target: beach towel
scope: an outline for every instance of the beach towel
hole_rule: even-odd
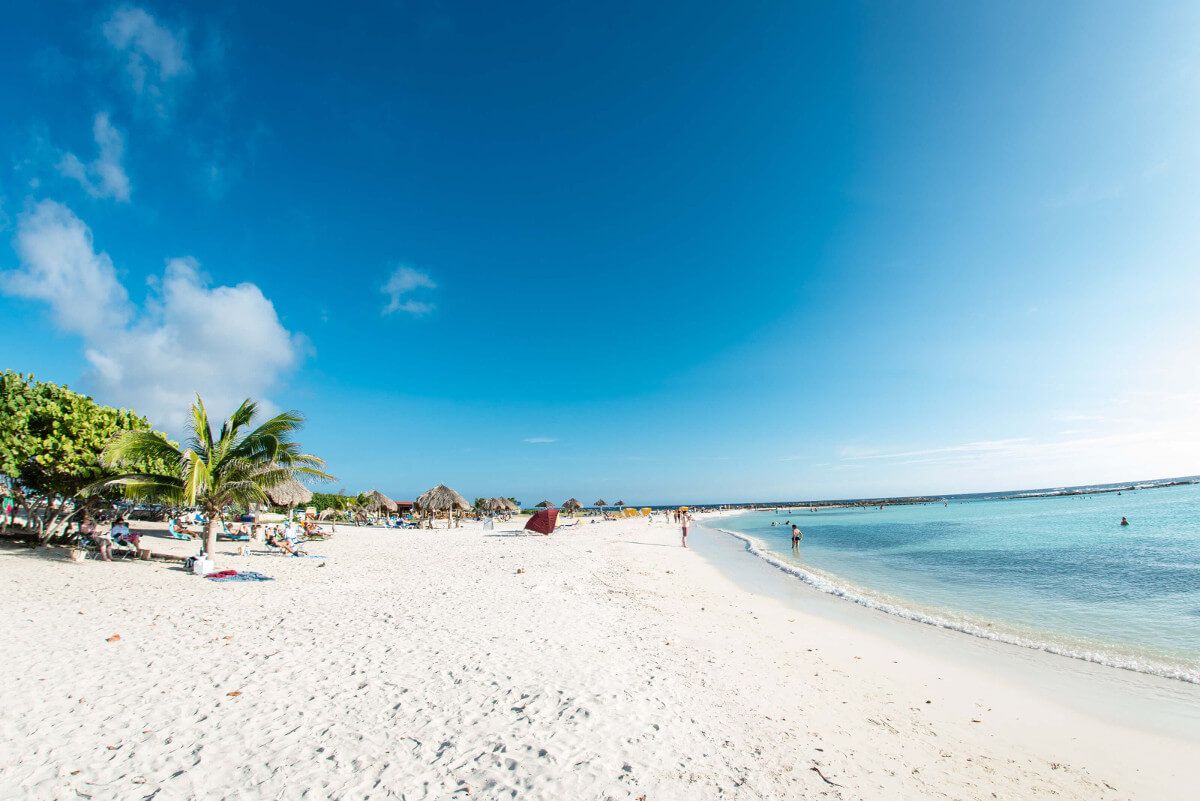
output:
[[[219,582],[260,581],[266,581],[273,580],[273,578],[254,571],[247,571],[225,570],[205,575],[207,579]]]

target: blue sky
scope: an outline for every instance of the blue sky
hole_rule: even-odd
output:
[[[1200,242],[1200,8],[1181,4],[1056,3],[776,4],[386,4],[362,9],[299,4],[45,3],[9,9],[0,36],[0,239],[0,354],[5,364],[137,409],[172,431],[196,390],[224,410],[246,395],[308,415],[305,445],[328,459],[342,486],[409,496],[442,481],[467,494],[667,502],[951,492],[1110,481],[1198,473]]]

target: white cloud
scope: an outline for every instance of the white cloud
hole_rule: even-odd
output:
[[[407,266],[402,265],[395,269],[381,289],[381,291],[389,296],[389,301],[383,309],[383,314],[391,314],[398,311],[418,315],[428,313],[436,307],[431,303],[404,298],[408,293],[422,289],[433,289],[437,286],[427,274]]]
[[[91,232],[67,207],[46,200],[20,216],[15,246],[23,266],[1,276],[6,293],[46,301],[59,328],[81,336],[91,371],[85,379],[100,400],[134,409],[175,433],[182,429],[190,402],[199,392],[215,417],[226,415],[246,396],[261,400],[302,357],[306,341],[283,327],[270,300],[254,284],[210,287],[193,258],[170,259],[161,279],[154,280],[149,299],[140,310],[130,301],[107,253],[94,251]]]
[[[117,9],[104,24],[102,30],[107,41],[117,52],[126,56],[126,67],[135,94],[150,98],[159,113],[164,115],[167,86],[174,79],[187,75],[191,69],[186,53],[186,37],[183,31],[173,31],[162,25],[144,9],[127,5]]]
[[[540,436],[538,437],[532,437],[524,439],[524,443],[535,444],[548,444],[557,442],[557,439],[549,437]]]
[[[124,328],[132,316],[127,292],[118,279],[113,265],[107,254],[94,252],[91,230],[66,207],[52,201],[45,201],[19,217],[15,248],[24,270],[4,273],[4,291],[10,294],[44,301],[49,305],[56,324],[61,329],[90,339],[102,336],[105,331]]]
[[[98,113],[94,119],[93,134],[100,153],[91,164],[86,165],[73,153],[66,153],[56,166],[60,173],[79,182],[86,192],[93,197],[109,197],[126,202],[130,199],[131,183],[121,164],[124,152],[124,140],[121,132],[112,125],[106,113]]]

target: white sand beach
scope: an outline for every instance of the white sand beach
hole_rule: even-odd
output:
[[[6,683],[0,722],[0,797],[7,799],[443,799],[1014,799],[1194,799],[1200,689],[1180,682],[1161,685],[1180,725],[1128,726],[1013,676],[1013,659],[988,663],[946,656],[944,641],[967,643],[971,638],[911,624],[912,636],[896,637],[819,612],[819,604],[838,603],[811,591],[813,610],[750,591],[695,549],[681,550],[675,527],[635,520],[581,525],[544,537],[468,526],[450,531],[397,531],[339,526],[334,539],[310,546],[326,560],[232,554],[236,546],[223,542],[217,565],[272,574],[273,582],[221,584],[188,575],[167,562],[71,563],[55,550],[0,545],[0,578],[9,605],[0,665]],[[1037,654],[1035,671],[1059,671],[1073,684],[1091,681],[1071,660]]]

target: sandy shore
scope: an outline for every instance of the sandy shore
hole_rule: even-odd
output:
[[[6,685],[0,717],[0,798],[186,799],[401,798],[631,799],[938,798],[1193,799],[1195,758],[1200,749],[1194,730],[1130,726],[1033,691],[1011,674],[893,637],[749,590],[695,549],[682,550],[675,528],[631,520],[567,528],[549,538],[471,528],[428,532],[340,528],[334,540],[312,546],[325,560],[259,555],[222,555],[217,566],[262,571],[277,579],[268,583],[216,584],[161,563],[74,564],[41,552],[0,545],[0,574],[8,615],[0,666]],[[1200,691],[1182,690],[1184,702],[1200,710]]]

